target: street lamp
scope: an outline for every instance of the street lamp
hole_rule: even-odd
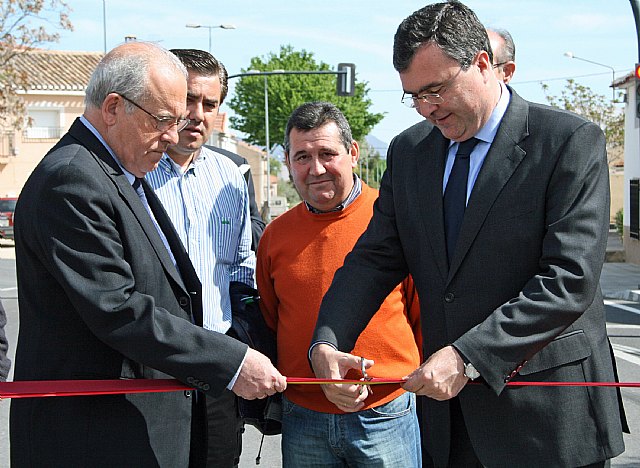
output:
[[[106,0],[103,0],[103,33],[104,49],[104,53],[106,56],[107,48],[106,41],[107,43],[106,34]]]
[[[568,51],[564,53],[566,57],[579,60],[604,67],[610,69],[612,72],[612,84],[615,82],[615,72],[614,68],[608,65],[597,62],[579,57],[575,56],[572,51]],[[616,102],[615,97],[615,88],[612,86],[612,97],[612,102]]]
[[[236,29],[236,26],[232,24],[224,24],[211,26],[209,25],[193,24],[191,23],[186,25],[187,28],[207,28],[209,33],[209,51],[211,54],[211,30],[214,29],[220,28],[221,29]]]
[[[267,191],[266,196],[267,200],[266,212],[267,222],[271,222],[270,204],[271,198],[270,193],[271,189],[270,158],[270,145],[269,122],[269,113],[268,90],[268,76],[274,74],[285,73],[285,70],[273,70],[269,72],[261,72],[257,70],[248,70],[245,74],[250,75],[254,74],[258,76],[262,75],[264,79],[264,98],[265,106],[264,110],[265,114],[265,139],[266,149],[265,147],[267,165],[266,169],[267,175],[267,180],[266,185]]]

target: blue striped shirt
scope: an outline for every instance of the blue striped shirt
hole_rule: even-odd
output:
[[[237,166],[227,158],[203,147],[184,173],[165,153],[159,163],[157,169],[147,174],[146,179],[162,202],[186,249],[202,284],[204,328],[225,333],[231,325],[231,305],[228,291],[230,281],[240,281],[254,287],[255,254],[251,249],[251,226],[250,222],[247,185]]]

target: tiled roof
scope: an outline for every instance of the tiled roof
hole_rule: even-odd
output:
[[[27,72],[31,90],[67,91],[84,91],[91,75],[104,53],[99,52],[64,51],[32,50],[20,54],[15,57],[15,65],[18,71]]]

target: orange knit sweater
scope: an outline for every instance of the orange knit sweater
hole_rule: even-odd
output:
[[[269,223],[259,243],[256,275],[262,310],[268,325],[277,332],[278,352],[278,369],[286,377],[314,377],[308,362],[307,355],[322,298],[328,289],[335,273],[370,221],[377,192],[363,183],[362,193],[342,211],[322,214],[310,213],[303,202]],[[412,280],[408,278],[391,292],[359,338],[352,353],[374,360],[375,364],[368,372],[371,377],[399,378],[413,371],[420,363],[420,354],[417,343],[421,343],[419,307]],[[314,411],[339,414],[343,412],[326,399],[320,387],[315,385],[290,385],[286,391],[287,398],[299,405]],[[378,406],[394,399],[404,391],[396,385],[378,385],[367,399],[365,409]],[[359,373],[350,373],[349,377],[360,378]]]

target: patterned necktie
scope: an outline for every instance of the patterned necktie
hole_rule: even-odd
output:
[[[447,256],[450,264],[455,249],[466,206],[467,186],[470,162],[470,155],[479,140],[474,137],[459,144],[454,163],[446,187],[443,200],[445,230],[447,250]]]

